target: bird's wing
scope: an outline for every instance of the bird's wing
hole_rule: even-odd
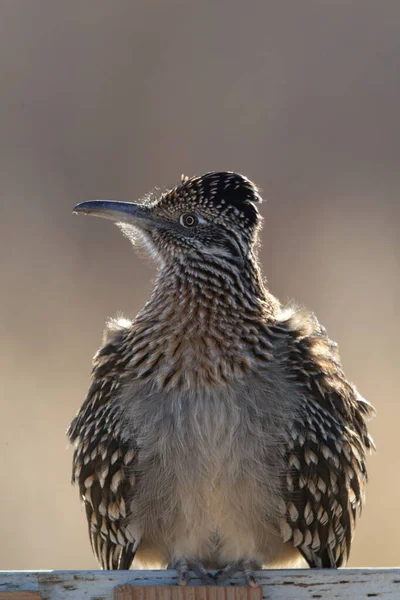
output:
[[[341,367],[336,345],[327,337],[326,332],[312,316],[293,315],[277,327],[289,333],[286,361],[291,375],[302,392],[302,406],[288,426],[289,442],[282,445],[287,470],[284,483],[285,513],[282,522],[282,534],[285,541],[291,541],[301,552],[311,567],[336,568],[347,562],[356,518],[361,513],[367,476],[365,461],[366,453],[374,447],[367,431],[365,420],[373,414],[373,409],[358,393],[354,386],[347,381]]]
[[[95,356],[93,362],[92,383],[85,402],[68,429],[68,437],[75,444],[72,481],[78,485],[85,506],[92,549],[103,569],[129,569],[137,549],[138,541],[132,535],[128,527],[130,501],[134,492],[135,483],[133,471],[136,455],[134,444],[123,440],[119,429],[116,405],[113,401],[121,384],[120,375],[124,369],[126,359],[120,351],[126,331],[121,329],[109,333],[107,341]]]

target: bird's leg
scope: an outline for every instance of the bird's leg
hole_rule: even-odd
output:
[[[226,581],[228,579],[238,571],[242,571],[246,582],[250,587],[258,587],[257,581],[254,575],[254,571],[259,569],[261,567],[254,560],[245,559],[240,561],[234,562],[230,562],[222,569],[215,574],[215,579],[217,583],[221,583]]]
[[[183,586],[187,585],[190,580],[190,571],[192,571],[205,583],[209,585],[215,584],[214,577],[208,573],[201,561],[190,561],[184,558],[180,558],[170,565],[173,568],[177,571],[178,577],[178,584]]]
[[[181,585],[187,585],[190,579],[188,561],[182,558],[178,560],[171,566],[177,571],[178,579],[178,584]]]
[[[206,583],[210,585],[214,584],[214,586],[216,582],[214,576],[207,571],[203,564],[199,561],[194,561],[190,563],[191,570],[201,579]]]

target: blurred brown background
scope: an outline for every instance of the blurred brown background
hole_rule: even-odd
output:
[[[154,187],[177,183],[181,173],[191,175],[210,170],[238,170],[257,182],[265,192],[262,260],[271,290],[284,301],[294,298],[315,311],[339,345],[346,372],[378,410],[379,416],[370,426],[380,452],[369,460],[370,483],[366,509],[357,529],[351,566],[387,566],[400,564],[400,522],[397,516],[400,493],[398,366],[400,134],[400,1],[340,0],[199,1],[77,0],[62,3],[51,0],[0,0],[0,100],[1,420],[0,569],[81,569],[94,567],[77,491],[70,486],[71,449],[67,449],[65,429],[82,402],[88,387],[92,356],[100,343],[104,320],[120,311],[133,317],[149,293],[155,267],[137,257],[126,239],[108,222],[71,216],[74,204],[89,198],[137,199]]]

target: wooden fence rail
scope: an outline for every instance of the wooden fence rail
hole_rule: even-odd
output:
[[[146,570],[110,571],[0,571],[0,600],[114,600],[131,598],[135,600],[257,600],[262,598],[266,600],[308,600],[320,598],[325,600],[340,599],[358,600],[371,598],[400,600],[400,569],[387,569],[296,570],[264,570],[257,573],[257,578],[262,591],[255,595],[250,592],[248,588],[241,587],[244,583],[240,576],[235,577],[224,586],[217,586],[200,589],[192,587],[203,585],[198,579],[193,579],[187,588],[176,586],[176,573],[170,570],[156,571]],[[130,590],[125,586],[134,586],[135,590]],[[151,590],[147,586],[157,586]]]

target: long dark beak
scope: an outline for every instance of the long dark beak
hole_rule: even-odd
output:
[[[82,214],[100,217],[120,223],[130,223],[140,225],[151,220],[147,209],[139,204],[133,203],[104,200],[94,200],[80,203],[73,210],[73,214]]]

